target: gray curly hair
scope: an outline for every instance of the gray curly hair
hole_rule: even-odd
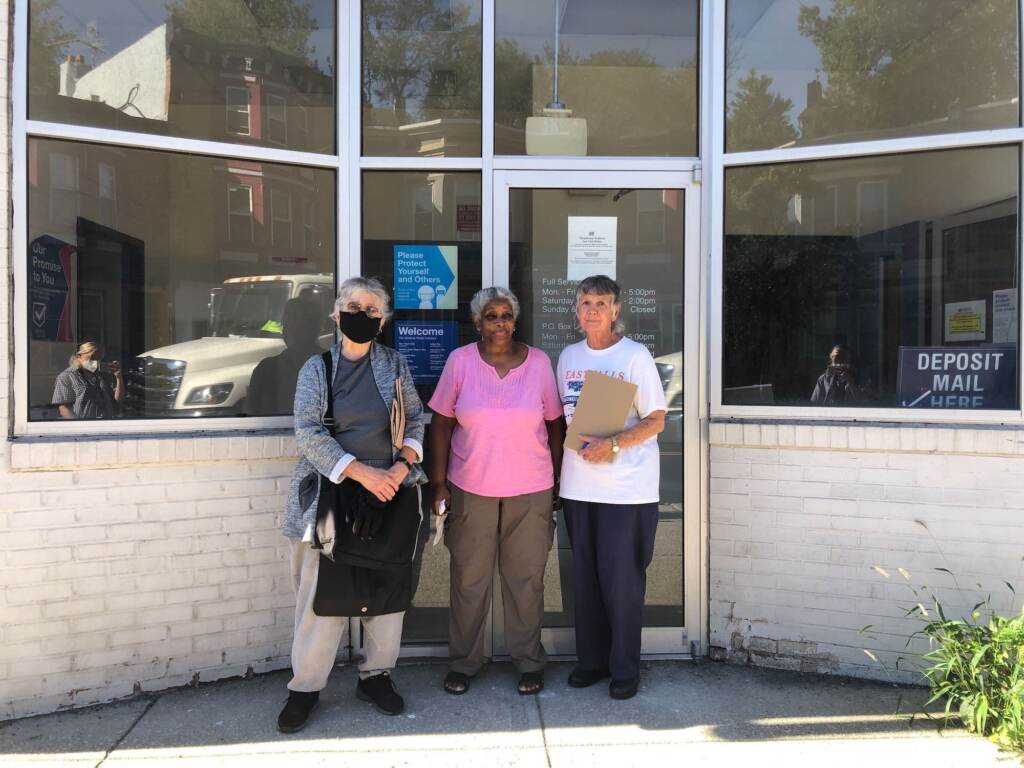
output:
[[[520,312],[520,304],[514,293],[507,288],[496,286],[481,289],[471,298],[470,306],[471,314],[474,322],[479,321],[486,306],[493,301],[503,301],[508,303],[512,310],[514,320],[518,319]]]
[[[621,314],[621,303],[620,299],[621,287],[615,280],[605,275],[593,275],[582,280],[577,287],[575,301],[575,309],[578,313],[581,300],[587,295],[611,295],[613,306],[619,307]],[[613,321],[612,332],[617,335],[623,335],[625,331],[625,325],[620,315]],[[579,324],[577,318],[577,330],[581,331]]]
[[[337,322],[342,309],[348,302],[354,293],[358,291],[365,291],[374,295],[380,300],[383,310],[383,317],[386,322],[392,315],[390,296],[383,284],[378,279],[371,277],[352,277],[347,279],[339,286],[338,293],[331,316]]]

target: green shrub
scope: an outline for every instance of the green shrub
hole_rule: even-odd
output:
[[[991,610],[989,597],[987,597],[972,610],[970,619],[952,619],[945,616],[941,603],[933,599],[934,617],[929,617],[920,604],[911,609],[927,622],[920,632],[929,639],[930,649],[923,657],[924,669],[932,695],[927,704],[945,701],[945,716],[949,718],[955,707],[962,723],[970,730],[991,737],[999,743],[1019,749],[1024,748],[1024,611],[1013,617],[1000,616]]]
[[[923,627],[912,635],[907,645],[918,635],[928,638],[929,650],[918,658],[932,694],[925,708],[937,702],[944,703],[944,718],[958,717],[967,729],[986,736],[1003,745],[1020,750],[1024,749],[1024,608],[1015,616],[1001,616],[992,609],[990,595],[975,605],[967,618],[949,618],[935,591],[925,586],[919,588],[910,583],[909,575],[902,567],[899,571],[908,584],[917,602],[905,614],[925,622]],[[876,571],[888,578],[889,574],[877,566]],[[1012,584],[1004,582],[1013,595],[1014,591]],[[943,572],[955,577],[948,569],[938,568]],[[869,651],[865,651],[871,658],[877,658]]]

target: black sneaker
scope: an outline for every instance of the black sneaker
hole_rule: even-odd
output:
[[[404,710],[404,700],[398,692],[388,672],[383,672],[358,681],[356,695],[359,699],[373,704],[378,711],[386,715],[400,715]]]
[[[633,678],[620,680],[613,679],[609,686],[609,694],[612,699],[621,700],[629,699],[637,694],[639,683],[639,678]]]
[[[285,706],[279,714],[277,725],[280,732],[287,733],[293,733],[302,729],[306,724],[310,713],[318,702],[319,692],[311,692],[289,691],[288,699]]]
[[[568,686],[575,688],[584,688],[592,686],[601,680],[610,677],[610,672],[607,668],[596,670],[585,669],[577,667],[573,669],[568,678]]]

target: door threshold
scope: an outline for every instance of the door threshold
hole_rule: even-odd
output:
[[[433,646],[406,646],[401,649],[399,663],[406,665],[421,663],[446,663],[448,659],[447,647],[438,645]],[[687,651],[676,653],[641,653],[641,661],[695,661],[700,660]],[[571,662],[576,661],[576,656],[572,654],[550,654],[547,659],[552,662]],[[503,663],[510,662],[512,658],[507,655],[498,655],[490,658],[491,663]]]

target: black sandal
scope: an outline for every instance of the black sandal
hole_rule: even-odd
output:
[[[461,695],[465,693],[469,690],[471,677],[465,674],[453,671],[449,671],[444,680],[444,690],[451,695]]]
[[[526,672],[521,675],[517,686],[517,690],[520,695],[535,695],[541,692],[544,687],[543,673],[539,672]]]

